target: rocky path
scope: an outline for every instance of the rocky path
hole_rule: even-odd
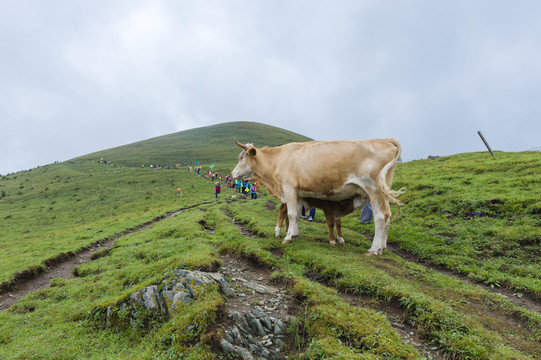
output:
[[[405,310],[395,306],[382,304],[375,308],[373,300],[367,296],[348,294],[338,291],[343,300],[353,306],[371,308],[384,314],[389,320],[396,333],[402,338],[405,343],[408,343],[415,347],[423,357],[429,360],[440,360],[445,358],[437,351],[437,348],[425,343],[423,339],[418,335],[418,330],[406,321],[407,315]],[[285,314],[287,320],[294,313],[297,307],[294,300],[290,296],[286,296],[282,299],[273,297],[251,298],[256,295],[252,290],[252,296],[247,296],[246,300],[234,301],[230,302],[230,309],[245,311],[249,311],[253,308],[259,308],[253,304],[263,301],[265,310],[279,311],[277,316]],[[254,283],[263,282],[268,282],[268,276],[270,271],[252,266],[247,266],[242,270],[238,268],[239,265],[238,260],[233,260],[230,258],[222,258],[224,265],[223,270],[224,274],[231,276],[233,282],[237,281],[242,286],[245,282],[245,278]],[[309,278],[322,284],[331,287],[326,279],[323,275],[309,271],[305,275]],[[243,235],[250,237],[254,236],[251,232],[232,218],[232,220],[240,230]],[[287,289],[278,290],[280,294],[287,294]],[[241,299],[246,295],[241,293]],[[240,272],[243,276],[237,276]]]
[[[221,259],[223,264],[220,271],[225,275],[235,292],[234,296],[229,298],[227,307],[228,321],[219,325],[224,329],[225,337],[221,342],[222,349],[226,352],[236,354],[243,359],[263,358],[268,359],[283,359],[287,358],[293,346],[287,344],[286,329],[297,309],[297,301],[284,286],[274,283],[270,280],[271,270],[229,255],[223,255]]]

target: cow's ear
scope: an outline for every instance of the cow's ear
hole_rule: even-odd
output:
[[[254,147],[250,147],[252,148],[249,148],[247,152],[249,156],[253,157],[255,156],[257,152],[255,148]]]

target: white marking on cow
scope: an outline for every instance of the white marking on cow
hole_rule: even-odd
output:
[[[381,255],[386,247],[386,244],[383,244],[383,239],[381,235],[383,234],[385,229],[389,227],[389,222],[385,223],[385,216],[382,207],[382,205],[376,200],[372,202],[373,215],[375,226],[375,234],[373,240],[372,247],[368,250],[368,254],[373,255]]]
[[[364,198],[360,196],[356,196],[353,200],[354,209],[357,209],[361,207],[367,202],[367,198]]]
[[[376,191],[377,189],[377,187],[375,182],[373,178],[367,173],[368,174],[364,174],[360,179],[360,181],[362,185],[360,185],[363,189],[366,188],[371,189],[369,190]]]

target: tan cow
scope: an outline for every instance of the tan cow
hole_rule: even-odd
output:
[[[345,243],[341,229],[341,217],[347,215],[362,206],[367,202],[367,198],[362,198],[359,196],[349,199],[340,201],[334,201],[311,198],[303,198],[305,210],[314,207],[323,210],[328,228],[329,238],[329,243],[332,245],[336,245],[337,240],[340,245]],[[285,219],[286,225],[285,229],[287,233],[289,225],[287,214],[287,205],[283,203],[279,206],[279,211],[277,223],[275,231],[275,235],[278,239],[280,236],[282,225]],[[336,225],[337,238],[334,237],[334,227]]]
[[[178,195],[182,196],[183,194],[183,189],[181,188],[177,188],[176,192],[177,190],[177,195]]]
[[[401,144],[394,138],[346,141],[314,141],[302,143],[291,143],[272,148],[257,148],[250,144],[243,144],[235,141],[242,149],[238,163],[232,173],[233,178],[246,178],[253,177],[259,179],[273,189],[272,193],[287,205],[287,211],[290,225],[283,243],[288,243],[299,235],[299,217],[303,198],[310,198],[337,201],[345,200],[358,196],[371,199],[375,226],[375,233],[372,245],[366,255],[380,255],[386,247],[391,214],[389,201],[400,207],[401,203],[396,197],[403,193],[405,189],[394,191],[390,188],[394,174],[396,164],[401,154]]]

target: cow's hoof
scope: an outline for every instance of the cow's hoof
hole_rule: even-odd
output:
[[[343,238],[338,238],[337,241],[339,244],[345,244],[345,242]]]
[[[376,252],[371,252],[369,251],[364,255],[369,256],[375,256],[379,254]]]
[[[294,240],[292,239],[284,239],[282,243],[283,244],[287,244],[292,242]]]
[[[334,246],[337,244],[335,243],[337,242],[333,241],[328,242],[330,243],[330,245]]]

